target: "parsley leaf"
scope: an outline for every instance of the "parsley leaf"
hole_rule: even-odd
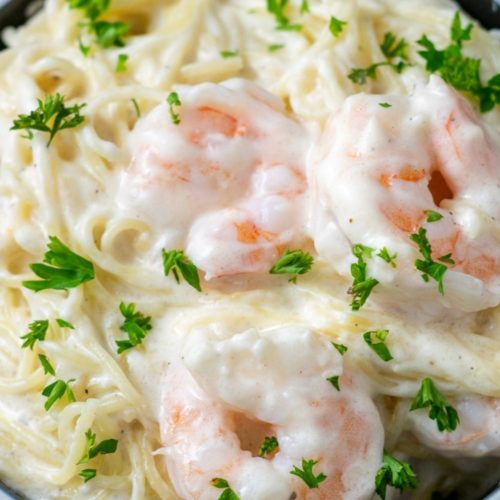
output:
[[[43,368],[44,372],[44,374],[50,374],[55,376],[55,371],[45,354],[39,354],[39,356],[38,357]]]
[[[303,14],[309,12],[309,5],[308,0],[302,0],[300,8],[300,13]]]
[[[99,444],[95,445],[96,438],[96,434],[89,428],[85,433],[86,443],[86,451],[82,457],[76,465],[86,463],[91,459],[95,457],[100,454],[108,454],[115,453],[117,449],[118,441],[115,439],[109,439],[101,441]]]
[[[420,227],[417,233],[410,234],[410,239],[416,243],[417,243],[420,252],[424,258],[424,260],[418,258],[415,262],[415,267],[422,272],[422,277],[427,283],[431,277],[438,283],[438,289],[440,294],[444,296],[443,278],[448,268],[443,264],[436,262],[432,259],[432,249],[427,237],[427,232],[425,228]],[[454,262],[451,258],[451,254],[448,254],[437,259],[450,264],[454,264]]]
[[[438,429],[441,432],[445,430],[449,432],[455,430],[460,421],[457,411],[448,403],[430,378],[426,378],[422,381],[420,389],[413,401],[409,411],[413,411],[422,408],[430,408],[428,417],[436,421]]]
[[[70,8],[75,9],[80,9],[84,11],[84,15],[88,18],[94,20],[101,16],[110,6],[111,0],[68,0]]]
[[[45,340],[45,338],[48,328],[49,324],[48,320],[35,320],[28,325],[29,331],[30,332],[20,337],[26,341],[22,344],[22,348],[28,347],[32,350],[36,342]]]
[[[125,319],[120,329],[128,334],[128,340],[120,340],[116,342],[118,348],[116,353],[120,354],[124,351],[134,347],[142,343],[147,334],[152,328],[150,316],[145,316],[140,312],[136,312],[134,302],[127,305],[123,302],[121,302],[119,308],[121,313]]]
[[[378,471],[375,478],[376,493],[384,500],[386,496],[386,489],[388,485],[397,488],[401,491],[408,489],[415,489],[418,484],[418,480],[410,464],[398,460],[384,451],[383,464]]]
[[[164,271],[165,276],[169,275],[171,270],[177,283],[180,283],[179,274],[180,273],[187,283],[197,290],[201,292],[200,280],[197,267],[185,256],[183,250],[172,250],[167,252],[164,248],[162,252]]]
[[[176,125],[180,124],[180,118],[179,114],[175,112],[174,107],[175,106],[181,106],[181,102],[177,93],[176,92],[172,92],[168,95],[167,99],[167,103],[169,106],[169,111],[172,123]]]
[[[94,478],[95,477],[97,472],[96,469],[83,469],[79,474],[84,480],[85,483]]]
[[[394,262],[397,256],[397,254],[396,253],[392,255],[390,254],[389,250],[385,247],[383,247],[376,255],[388,263],[391,267],[395,268],[396,267],[396,263]]]
[[[240,500],[237,494],[230,488],[229,484],[226,479],[220,478],[213,478],[210,483],[215,487],[224,490],[219,497],[218,500]]]
[[[300,31],[303,26],[296,24],[291,24],[290,21],[284,12],[288,4],[288,0],[267,0],[267,11],[274,15],[276,20],[276,29],[284,31]]]
[[[76,401],[74,394],[69,385],[72,381],[73,383],[75,379],[71,379],[66,382],[62,380],[58,380],[47,386],[42,390],[42,395],[48,398],[44,405],[45,410],[47,411],[54,405],[56,401],[60,399],[66,394],[68,401],[72,402]]]
[[[374,287],[379,283],[376,279],[367,277],[366,272],[366,263],[364,257],[371,258],[374,249],[360,244],[355,244],[352,248],[353,255],[357,258],[357,263],[351,264],[351,274],[353,278],[353,286],[347,291],[354,296],[351,303],[352,310],[357,311],[364,305]]]
[[[384,33],[384,38],[380,48],[387,59],[388,60],[377,62],[365,68],[353,68],[348,75],[348,78],[355,83],[360,85],[365,84],[368,78],[375,79],[377,69],[382,66],[388,66],[398,73],[401,73],[408,65],[408,61],[406,52],[408,45],[406,40],[402,38],[398,41],[394,34],[390,32]]]
[[[134,98],[131,99],[134,109],[138,118],[142,117],[141,116],[141,112],[138,104],[136,99]]]
[[[441,220],[443,217],[443,215],[435,211],[431,210],[425,210],[424,212],[426,216],[426,221],[429,223],[435,222]]]
[[[393,106],[389,103],[385,102],[381,102],[380,101],[379,106],[385,108],[389,108]]]
[[[318,488],[319,484],[327,478],[326,474],[320,473],[316,477],[312,469],[319,462],[315,460],[307,460],[302,457],[302,470],[295,465],[290,474],[295,475],[302,479],[306,483],[309,488]]]
[[[220,51],[220,53],[221,57],[226,58],[236,57],[240,54],[238,53],[240,52],[236,51],[222,50],[224,51]]]
[[[385,345],[385,340],[389,334],[389,330],[379,329],[381,330],[369,331],[363,334],[363,337],[368,346],[384,361],[389,361],[393,359],[393,358],[386,344]],[[372,335],[374,335],[378,342],[374,341]]]
[[[269,44],[267,48],[268,52],[274,52],[282,49],[285,46],[282,44]]]
[[[307,252],[300,250],[291,250],[293,251],[286,250],[277,262],[273,265],[269,271],[270,274],[288,274],[295,275],[290,281],[296,281],[296,275],[307,273],[311,268],[313,263],[313,257]]]
[[[336,389],[338,391],[340,391],[339,378],[339,376],[332,376],[325,379],[332,384]]]
[[[343,27],[348,23],[346,22],[336,18],[332,15],[329,22],[329,29],[332,34],[334,37],[338,37],[341,33],[343,31]]]
[[[33,137],[32,130],[36,130],[49,133],[49,139],[47,145],[49,147],[55,135],[61,130],[68,128],[74,128],[81,124],[85,118],[80,115],[80,111],[86,104],[77,104],[66,108],[64,102],[64,97],[57,93],[54,95],[47,95],[44,101],[37,99],[38,105],[37,109],[31,111],[29,115],[21,114],[14,120],[13,125],[10,130],[27,130],[27,138],[31,139]]]
[[[433,42],[424,34],[417,42],[423,49],[417,53],[426,61],[426,69],[430,72],[436,72],[448,83],[458,90],[469,94],[477,98],[482,112],[490,111],[496,104],[500,104],[500,72],[489,79],[485,87],[481,81],[480,74],[481,60],[464,56],[462,52],[462,43],[471,39],[471,34],[473,27],[472,22],[463,28],[458,10],[457,11],[453,19],[450,31],[451,43],[442,50],[437,49]]]
[[[332,344],[338,352],[342,355],[346,354],[345,353],[348,349],[348,347],[342,344],[338,344],[334,342],[331,342]]]
[[[118,72],[124,72],[128,69],[127,68],[126,64],[128,59],[128,55],[126,54],[119,54],[118,57],[116,66],[115,71]]]
[[[59,327],[64,328],[75,329],[74,325],[63,319],[59,318],[57,318],[56,321],[59,326]]]
[[[64,290],[68,288],[73,288],[87,281],[94,279],[95,275],[93,264],[87,260],[73,252],[55,236],[49,236],[48,251],[44,256],[44,263],[39,263],[31,264],[30,267],[35,274],[43,280],[25,281],[21,284],[26,288],[37,291],[48,289]]]
[[[258,455],[261,457],[265,457],[267,455],[272,453],[277,449],[279,448],[279,444],[277,438],[274,436],[269,436],[271,437],[266,436],[263,443],[259,449]]]

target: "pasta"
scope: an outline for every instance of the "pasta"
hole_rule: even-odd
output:
[[[424,33],[440,47],[446,46],[456,5],[448,0],[310,0],[306,13],[299,2],[291,1],[286,14],[301,30],[276,30],[276,20],[262,0],[142,0],[113,0],[103,18],[129,24],[124,46],[99,47],[82,25],[82,11],[63,0],[48,0],[26,26],[3,32],[9,48],[0,54],[0,354],[0,480],[31,498],[179,498],[164,465],[165,444],[160,434],[163,374],[187,333],[210,327],[227,335],[253,328],[267,331],[277,326],[298,324],[320,332],[334,342],[348,345],[353,366],[368,379],[385,431],[385,446],[422,461],[440,454],[431,452],[408,433],[404,416],[424,377],[432,378],[446,395],[500,399],[500,313],[497,287],[488,305],[465,312],[448,308],[445,315],[426,314],[425,307],[408,312],[370,302],[354,313],[349,306],[352,278],[336,269],[327,258],[317,258],[309,273],[299,276],[296,284],[267,275],[217,276],[200,292],[163,274],[161,248],[178,248],[183,239],[161,229],[168,209],[181,221],[184,210],[161,205],[161,195],[148,209],[160,219],[159,226],[133,205],[132,183],[126,176],[140,143],[137,131],[158,105],[164,104],[168,95],[176,90],[187,103],[191,87],[206,82],[220,83],[235,77],[248,79],[274,95],[314,141],[318,141],[332,113],[339,111],[346,98],[360,91],[406,97],[429,80],[415,42]],[[74,252],[94,264],[96,279],[68,290],[32,291],[22,284],[34,278],[30,264],[42,261],[50,237],[55,235]],[[82,125],[61,131],[47,148],[47,135],[36,130],[28,141],[24,132],[10,129],[18,115],[30,113],[45,96],[60,93],[69,104],[84,103]],[[346,76],[353,70],[385,60],[379,45],[387,32],[409,41],[408,61],[419,61],[399,73],[388,67],[378,67],[377,77],[360,86]],[[120,303],[135,304],[137,311],[152,318],[152,328],[140,346],[118,355],[115,342],[125,338]],[[499,38],[475,26],[466,50],[480,59],[485,81],[500,69]],[[392,360],[389,364],[376,357],[363,340],[362,332],[389,329]],[[86,432],[91,428],[98,441],[117,439],[117,452],[96,455],[88,465],[79,463],[87,448]],[[47,412],[42,390],[58,378],[73,390],[75,402],[66,394]],[[20,347],[31,322],[48,320],[46,336],[31,349]],[[481,117],[492,134],[500,134],[500,105]],[[422,498],[438,486],[446,472],[432,472],[421,483]],[[333,36],[328,24],[332,16],[346,22],[340,36]],[[51,361],[57,376],[46,374],[38,358],[41,353]],[[305,242],[292,236],[285,246],[313,248],[310,237]],[[79,473],[88,466],[97,469],[97,477],[85,482]],[[488,233],[498,246],[499,222],[492,222]],[[126,55],[124,70],[118,70],[119,55]],[[454,488],[455,471],[445,489]],[[498,164],[491,177],[498,180]],[[484,466],[498,467],[493,459]]]

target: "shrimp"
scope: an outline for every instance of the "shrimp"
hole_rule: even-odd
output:
[[[179,124],[172,123],[167,104],[161,104],[139,122],[132,134],[132,161],[122,179],[118,200],[121,206],[152,225],[162,236],[162,246],[186,248],[186,253],[206,274],[206,279],[227,274],[267,271],[287,246],[299,245],[304,237],[304,201],[306,193],[305,158],[308,142],[303,127],[285,115],[281,101],[252,83],[234,79],[219,85],[208,83],[178,89],[181,104],[176,111],[181,119]]]
[[[223,478],[242,500],[281,499],[355,499],[370,498],[374,491],[374,479],[382,459],[384,432],[378,412],[369,396],[358,381],[347,371],[343,373],[342,358],[326,338],[300,326],[289,326],[260,331],[251,329],[224,339],[214,331],[201,330],[190,333],[182,358],[171,364],[165,376],[160,424],[169,475],[178,494],[187,499],[216,499],[221,493],[209,483],[214,477]],[[314,475],[325,474],[326,478],[317,489],[311,489],[299,478],[289,473],[296,466],[300,468],[303,459],[318,461],[313,469]],[[280,448],[267,457],[255,456],[264,436],[276,436]],[[326,379],[332,376],[340,376],[340,392]]]
[[[381,259],[373,258],[368,264],[369,274],[381,283],[371,296],[391,301],[396,296],[399,307],[409,302],[414,309],[420,304],[427,309],[436,305],[442,310],[442,305],[468,312],[480,310],[497,305],[500,301],[500,204],[500,145],[479,122],[465,100],[438,77],[432,76],[428,85],[417,89],[412,96],[378,96],[361,94],[348,98],[338,113],[332,117],[317,150],[313,176],[314,191],[318,199],[312,231],[318,253],[327,258],[342,272],[349,268],[351,246],[357,242],[376,249],[387,248],[391,254],[397,254],[396,268],[391,267]],[[444,277],[444,295],[438,294],[438,287],[423,282],[414,264],[416,259],[422,258],[416,245],[408,237],[422,227],[426,229],[434,261],[450,253],[453,261]],[[442,219],[433,222],[426,222],[426,211],[437,212]]]
[[[409,412],[407,420],[407,428],[422,444],[447,456],[456,457],[476,457],[488,455],[500,456],[500,400],[493,398],[474,395],[449,400],[458,412],[460,419],[460,423],[454,432],[439,432],[436,425],[435,421],[429,419],[424,412]]]

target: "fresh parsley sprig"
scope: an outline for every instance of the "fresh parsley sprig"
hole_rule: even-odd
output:
[[[437,73],[448,83],[458,90],[466,93],[478,99],[481,112],[488,112],[500,103],[500,72],[489,79],[486,85],[482,83],[480,75],[481,60],[462,55],[462,42],[470,40],[473,27],[472,22],[463,27],[458,10],[453,19],[450,30],[451,43],[442,50],[438,50],[432,41],[425,34],[416,42],[424,49],[417,53],[426,61],[426,69],[432,73]]]
[[[310,489],[318,488],[320,483],[328,477],[324,473],[320,473],[317,475],[314,474],[313,469],[314,465],[315,465],[319,462],[313,459],[309,460],[302,458],[301,469],[296,466],[294,466],[292,471],[290,471],[290,474],[297,476],[305,482]]]
[[[455,430],[460,421],[457,411],[449,404],[441,393],[437,388],[431,378],[425,378],[422,382],[419,390],[410,407],[410,412],[422,408],[429,408],[428,417],[436,421],[439,432],[446,431],[450,432]]]
[[[383,499],[385,499],[387,486],[392,486],[399,489],[401,491],[409,489],[415,489],[418,485],[418,479],[410,464],[400,461],[386,452],[384,450],[383,460],[383,464],[377,472],[375,480],[376,493]]]
[[[67,381],[64,381],[59,379],[45,387],[42,392],[43,397],[44,396],[48,398],[44,405],[45,410],[47,411],[54,405],[57,400],[62,399],[66,394],[68,401],[72,402],[76,401],[74,394],[69,384],[75,381],[75,379],[71,379]]]
[[[96,445],[96,435],[90,428],[85,432],[86,444],[86,450],[84,454],[81,459],[77,463],[77,465],[87,463],[93,458],[100,454],[108,454],[115,453],[117,449],[118,444],[118,440],[114,439],[107,439],[102,441]]]
[[[288,274],[293,276],[289,281],[296,282],[297,275],[305,274],[310,270],[313,264],[313,257],[307,252],[300,250],[286,250],[277,262],[273,265],[269,271],[270,274]]]
[[[364,340],[369,347],[384,361],[389,361],[393,359],[393,357],[390,351],[385,342],[386,339],[390,331],[383,329],[373,331],[369,331],[363,334]]]
[[[49,324],[49,320],[35,320],[28,325],[29,332],[20,338],[26,341],[22,344],[22,349],[27,347],[32,350],[36,342],[45,340],[45,339]]]
[[[416,243],[423,258],[424,259],[416,259],[415,266],[422,274],[422,279],[427,282],[432,278],[438,283],[438,290],[441,295],[444,295],[444,289],[443,282],[444,276],[449,267],[432,259],[432,248],[427,237],[427,230],[421,226],[417,232],[410,235],[410,239]],[[456,264],[449,253],[438,258],[439,261],[452,265]]]
[[[397,256],[397,253],[391,254],[389,250],[385,247],[383,247],[376,255],[389,264],[391,267],[396,268],[396,265],[395,260]]]
[[[177,283],[180,283],[179,272],[187,283],[197,290],[201,292],[200,280],[199,276],[198,269],[187,257],[182,250],[175,250],[167,251],[162,248],[162,253],[164,272],[165,276],[168,276],[171,270]]]
[[[73,252],[55,236],[49,236],[48,250],[45,254],[43,263],[39,263],[31,264],[30,267],[35,274],[43,280],[37,280],[23,281],[22,285],[27,288],[36,292],[47,289],[64,290],[68,288],[73,288],[87,281],[94,279],[95,275],[93,264],[89,261]]]
[[[398,41],[395,35],[390,32],[386,32],[380,48],[387,59],[384,61],[380,61],[364,68],[353,68],[347,77],[354,83],[361,85],[365,84],[368,79],[375,79],[378,67],[388,66],[398,73],[401,73],[408,65],[407,49],[408,45],[406,40],[402,38]]]
[[[231,488],[227,480],[220,478],[213,478],[209,483],[216,488],[223,489],[223,491],[217,500],[240,500],[238,496]]]
[[[150,316],[144,316],[144,314],[135,310],[135,304],[131,303],[127,305],[122,301],[119,306],[120,311],[124,318],[125,318],[120,328],[123,331],[128,334],[128,340],[120,340],[116,341],[117,348],[117,353],[119,354],[142,343],[147,334],[152,328]]]
[[[57,93],[54,95],[46,95],[44,101],[37,99],[38,107],[27,115],[21,114],[14,120],[13,125],[10,130],[27,130],[26,138],[32,139],[33,135],[32,131],[36,130],[48,133],[50,137],[46,145],[49,146],[55,136],[60,130],[77,127],[86,119],[80,115],[80,111],[87,104],[77,104],[67,107],[64,103],[64,96]]]
[[[274,436],[266,436],[260,448],[259,449],[258,454],[260,457],[264,457],[272,453],[279,448],[279,444],[277,438]]]
[[[332,34],[335,37],[337,37],[342,33],[344,26],[348,23],[333,16],[330,17],[329,26],[329,30]]]
[[[352,310],[356,311],[360,309],[365,303],[373,289],[379,282],[375,279],[367,276],[367,265],[364,258],[371,258],[374,251],[374,249],[360,244],[355,244],[352,248],[353,255],[357,258],[357,262],[352,264],[350,269],[353,280],[352,287],[347,291],[354,296],[351,303]]]

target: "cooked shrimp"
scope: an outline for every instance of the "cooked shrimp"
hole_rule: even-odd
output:
[[[498,220],[500,213],[500,143],[481,125],[464,99],[437,77],[432,77],[428,86],[417,89],[411,97],[358,95],[348,98],[341,109],[331,120],[322,140],[314,173],[318,200],[314,233],[317,250],[343,272],[349,269],[350,246],[359,243],[378,249],[385,247],[397,256],[395,270],[377,257],[368,262],[369,274],[380,282],[372,296],[387,297],[398,287],[397,299],[400,304],[406,299],[416,308],[420,302],[426,308],[439,300],[447,306],[474,312],[500,303],[500,228]],[[416,246],[408,237],[422,226],[426,229],[434,260],[449,253],[455,263],[444,276],[444,297],[432,283],[424,283],[414,265],[416,259],[421,257]],[[443,218],[430,224],[425,220],[429,210],[439,213]],[[389,107],[379,106],[385,102]]]
[[[162,439],[166,448],[168,473],[179,495],[185,499],[218,498],[220,491],[211,486],[210,481],[217,477],[225,479],[242,500],[277,499],[368,499],[374,492],[374,477],[381,462],[384,434],[379,415],[372,401],[360,384],[350,374],[342,373],[342,358],[327,339],[303,327],[290,326],[263,331],[250,330],[224,339],[212,331],[202,330],[191,334],[182,358],[169,367],[164,384],[161,424]],[[301,467],[302,459],[318,461],[312,472],[328,476],[316,489],[311,489],[299,478],[289,473],[294,466]],[[252,441],[252,436],[242,437],[250,432],[260,442],[264,436],[275,436],[280,444],[277,452],[265,458],[254,455],[260,444],[242,446],[243,441]],[[326,378],[340,375],[340,392]]]
[[[304,198],[307,187],[304,170],[307,142],[304,128],[285,115],[280,100],[251,83],[240,80],[232,80],[219,85],[207,83],[192,87],[183,87],[178,90],[181,103],[178,109],[180,124],[172,123],[167,105],[161,104],[139,122],[132,135],[132,162],[122,180],[119,200],[122,206],[133,210],[137,216],[145,219],[161,233],[163,246],[187,248],[187,254],[206,274],[207,279],[225,274],[268,270],[287,246],[298,245],[303,237]]]
[[[436,425],[435,421],[429,419],[425,413],[419,412],[410,412],[408,416],[408,428],[417,438],[423,444],[447,456],[466,456],[475,457],[487,455],[500,456],[500,400],[498,399],[471,395],[450,400],[460,416],[460,423],[454,432],[439,432]]]

